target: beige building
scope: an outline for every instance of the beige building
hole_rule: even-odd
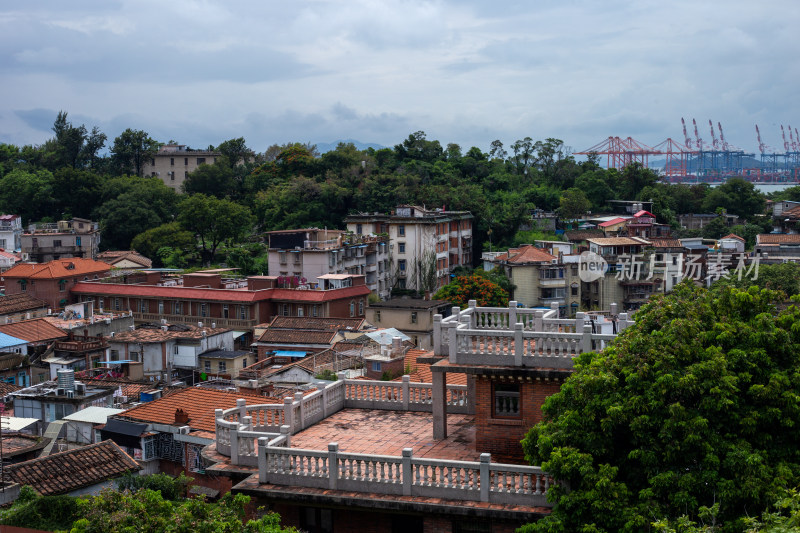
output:
[[[459,266],[472,266],[472,214],[466,211],[449,211],[442,209],[426,209],[418,206],[402,205],[396,208],[391,215],[362,213],[345,218],[348,230],[358,235],[378,234],[388,234],[391,254],[390,288],[422,290],[426,289],[423,273],[431,262],[435,272],[435,281],[431,292],[449,283],[452,270]]]
[[[292,278],[291,284],[296,278],[300,283],[304,277],[309,285],[322,284],[319,277],[330,274],[343,274],[364,275],[367,287],[383,300],[390,298],[390,259],[388,237],[349,234],[344,231],[312,228],[268,232],[269,246],[269,271],[271,275]]]
[[[79,218],[53,223],[30,224],[28,233],[24,233],[21,238],[21,253],[23,261],[42,263],[64,258],[78,258],[95,259],[97,255],[100,241],[100,233],[99,224],[90,220]]]
[[[609,309],[612,303],[621,304],[621,310],[626,311],[636,310],[654,294],[663,292],[663,279],[657,276],[655,272],[651,276],[650,267],[653,250],[651,241],[636,237],[605,238],[588,239],[590,251],[602,257],[608,264],[608,270],[603,277],[593,281],[582,283],[581,298],[584,308],[588,310]]]
[[[200,150],[193,150],[185,145],[173,144],[167,144],[160,147],[157,153],[143,165],[143,174],[147,176],[158,177],[168,186],[179,192],[183,183],[190,173],[197,169],[201,165],[215,163],[222,154],[216,151]]]
[[[433,338],[433,318],[435,314],[440,314],[444,317],[449,316],[452,304],[444,300],[430,300],[407,298],[395,298],[387,301],[377,302],[369,305],[366,310],[366,320],[378,328],[394,328],[406,334],[417,348],[428,350],[432,348]]]
[[[510,249],[506,252],[495,257],[491,262],[497,267],[502,268],[514,286],[510,299],[526,307],[550,307],[554,303],[558,304],[561,316],[574,316],[580,306],[580,283],[578,277],[578,256],[569,254],[570,243],[547,241],[540,241],[542,246],[524,245],[518,248]]]

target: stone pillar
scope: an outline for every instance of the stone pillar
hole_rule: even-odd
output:
[[[490,478],[490,467],[491,455],[487,453],[482,453],[480,456],[480,498],[482,502],[489,502]]]
[[[592,351],[593,347],[592,338],[592,326],[589,324],[584,324],[583,329],[581,341],[581,352],[588,352]]]
[[[517,322],[517,301],[509,301],[509,318],[508,327],[512,329]]]
[[[521,323],[515,323],[513,327],[514,327],[514,362],[515,366],[522,366],[522,363],[524,351],[523,324]]]
[[[448,358],[450,363],[457,363],[457,327],[454,325],[448,329],[449,338],[448,341],[449,347],[449,351]]]
[[[444,355],[442,352],[442,314],[435,314],[433,318],[433,346],[434,354],[438,356]]]
[[[300,407],[300,420],[295,420],[296,427],[298,428],[298,431],[305,429],[305,403],[303,400],[303,392],[296,392],[294,395],[294,401],[298,403]]]
[[[280,432],[285,438],[285,445],[286,449],[291,447],[291,428],[287,425],[282,425],[280,428]]]
[[[432,374],[432,392],[433,414],[433,438],[436,440],[442,440],[447,437],[446,382],[446,373],[434,371]]]
[[[329,489],[336,490],[337,486],[339,472],[338,457],[338,443],[333,442],[328,444],[328,465],[329,485]]]
[[[474,415],[476,414],[477,394],[476,387],[477,389],[477,378],[475,375],[471,375],[467,374],[467,394],[468,410],[468,414]]]
[[[284,398],[284,420],[285,424],[292,428],[292,432],[295,432],[295,428],[293,412],[293,402],[292,398]]]
[[[413,471],[411,462],[413,453],[413,448],[404,448],[402,451],[402,472],[403,494],[405,496],[411,496],[412,492],[413,478]]]
[[[246,407],[246,400],[244,399],[237,399],[236,401],[236,405],[239,410],[239,420],[243,420],[242,419],[247,416]]]
[[[266,437],[260,437],[258,440],[258,448],[257,455],[258,463],[259,483],[264,484],[269,482],[269,478],[267,468],[267,463],[268,445],[269,439]]]
[[[410,376],[404,375],[402,378],[402,392],[403,410],[408,412],[409,406],[410,381]]]
[[[534,317],[534,331],[539,332],[544,331],[544,312],[540,310],[536,310]]]

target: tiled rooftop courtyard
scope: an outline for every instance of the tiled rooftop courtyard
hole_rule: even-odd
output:
[[[473,415],[448,414],[448,436],[445,440],[437,441],[433,439],[433,418],[431,413],[360,409],[344,409],[291,437],[291,447],[324,451],[330,442],[338,442],[340,453],[350,453],[401,456],[403,448],[412,448],[415,457],[468,461],[479,461],[480,452],[475,450],[475,428]]]

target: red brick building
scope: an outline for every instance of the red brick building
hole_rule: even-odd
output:
[[[170,323],[194,324],[202,322],[236,330],[241,343],[248,345],[253,341],[252,335],[255,325],[270,321],[274,316],[316,317],[346,317],[363,318],[369,291],[363,275],[348,276],[334,287],[325,283],[319,288],[280,288],[276,276],[252,276],[245,279],[230,280],[222,278],[220,271],[208,271],[188,274],[179,279],[163,278],[160,272],[149,271],[124,277],[117,282],[82,281],[71,288],[72,300],[77,301],[92,301],[96,309],[119,311],[132,310],[135,322],[155,322],[165,319]]]
[[[53,309],[62,308],[69,303],[70,292],[79,282],[99,279],[107,276],[111,269],[110,265],[90,259],[78,258],[69,258],[56,260],[41,264],[25,263],[16,265],[2,274],[6,295],[27,294],[45,301]]]

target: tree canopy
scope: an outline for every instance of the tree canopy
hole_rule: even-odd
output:
[[[528,459],[553,474],[559,483],[550,494],[557,505],[550,516],[523,529],[530,532],[579,531],[605,532],[647,531],[655,521],[697,520],[710,514],[722,531],[742,531],[746,515],[756,516],[782,497],[786,489],[800,485],[800,341],[800,311],[795,304],[778,312],[775,305],[784,295],[755,286],[743,291],[723,284],[708,291],[683,281],[670,295],[653,297],[636,315],[636,322],[601,353],[584,353],[576,359],[575,372],[543,406],[545,421],[533,427],[522,443]]]
[[[463,308],[467,307],[469,300],[476,300],[478,306],[491,307],[508,307],[508,292],[504,290],[497,284],[491,281],[487,277],[474,273],[466,276],[457,276],[450,284],[446,285],[437,291],[433,298],[448,301]]]

